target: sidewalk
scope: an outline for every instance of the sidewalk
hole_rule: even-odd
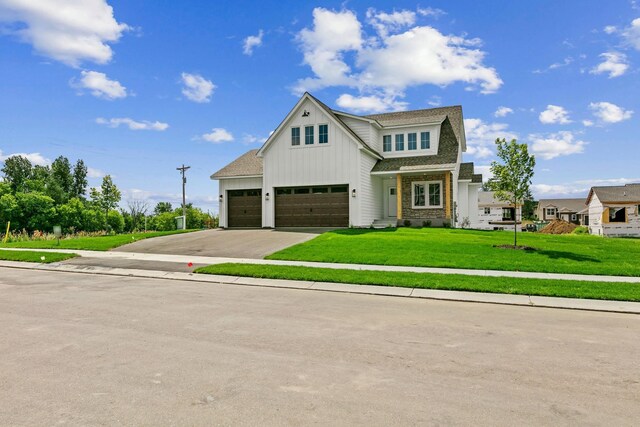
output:
[[[483,303],[549,308],[608,312],[640,315],[640,303],[631,302],[581,299],[471,292],[422,289],[384,286],[363,285],[322,282],[267,279],[165,271],[66,264],[62,263],[43,264],[9,261],[0,261],[0,267],[30,269],[44,271],[63,272],[161,279],[168,279],[217,284],[284,288],[372,295],[464,302]]]
[[[2,250],[23,250],[27,251],[75,253],[84,258],[91,258],[97,260],[95,265],[100,266],[100,260],[124,260],[146,262],[177,263],[186,264],[191,263],[199,265],[207,265],[225,263],[234,263],[315,267],[321,268],[397,272],[431,273],[442,274],[455,274],[477,276],[527,278],[587,281],[635,283],[640,283],[640,277],[569,274],[530,272],[444,268],[375,265],[290,261],[238,258],[209,257],[177,255],[106,251],[92,251],[65,249],[38,249],[4,248]]]

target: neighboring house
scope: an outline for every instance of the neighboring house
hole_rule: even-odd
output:
[[[584,197],[579,199],[543,199],[539,200],[536,212],[537,218],[542,221],[551,221],[557,219],[561,219],[565,221],[581,225],[588,225],[588,215],[586,215],[586,205]]]
[[[640,237],[640,183],[621,186],[592,187],[587,198],[588,211],[589,215],[589,230],[590,234],[615,237]]]
[[[461,163],[462,153],[467,150],[461,106],[360,116],[333,110],[306,92],[260,149],[246,153],[210,177],[219,181],[220,227],[293,227],[297,226],[362,227],[403,224],[406,219],[415,226],[429,220],[433,226],[451,225],[477,214],[477,193],[483,178],[474,172],[472,163]]]
[[[487,230],[501,229],[509,227],[513,228],[514,222],[514,217],[516,222],[521,224],[522,216],[522,206],[517,204],[517,208],[507,202],[501,201],[495,198],[495,193],[491,191],[480,191],[478,194],[478,212],[477,221],[471,223],[471,228]]]

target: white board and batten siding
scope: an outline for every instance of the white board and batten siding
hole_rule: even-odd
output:
[[[349,217],[351,225],[360,226],[360,208],[359,203],[364,192],[360,189],[361,170],[359,166],[361,157],[369,157],[369,155],[361,152],[359,143],[350,135],[341,129],[335,120],[327,115],[325,111],[306,99],[291,116],[263,153],[264,171],[263,194],[268,193],[275,195],[275,188],[282,187],[338,185],[347,183],[350,192],[355,188],[358,194],[357,198],[350,197]],[[270,197],[269,201],[263,201],[263,227],[275,227],[275,197]],[[318,144],[318,128],[319,124],[328,124],[328,144]],[[314,126],[314,145],[305,145],[305,126]],[[300,146],[291,146],[291,127],[300,127]],[[308,116],[302,117],[303,110],[309,112]]]
[[[357,198],[359,199],[360,211],[360,217],[358,226],[370,226],[375,220],[384,217],[383,208],[383,197],[382,178],[371,175],[371,171],[376,163],[376,159],[361,150],[360,173],[360,184],[357,190]]]
[[[237,178],[219,179],[219,194],[223,195],[223,199],[219,206],[219,215],[220,227],[226,228],[228,226],[227,221],[227,210],[228,190],[235,190],[262,189],[263,181],[262,177],[248,177],[244,178]],[[263,202],[263,217],[264,215],[264,200]]]

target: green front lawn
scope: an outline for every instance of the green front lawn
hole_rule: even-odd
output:
[[[25,251],[15,251],[1,250],[0,248],[0,260],[26,262],[49,263],[57,262],[76,257],[78,255],[67,253],[58,253]]]
[[[465,291],[513,294],[628,301],[640,301],[640,284],[536,279],[527,279],[503,277],[468,276],[464,275],[398,272],[385,272],[365,270],[355,270],[284,266],[227,263],[198,268],[194,272],[199,273],[277,279],[314,281],[357,284]]]
[[[456,229],[422,228],[400,228],[377,230],[347,229],[327,232],[310,241],[296,245],[270,255],[267,259],[388,265],[481,269],[610,275],[640,276],[640,239],[606,238],[587,235],[548,235],[536,233],[518,233],[518,244],[534,247],[537,251],[523,251],[497,248],[493,245],[513,244],[513,234],[507,231],[480,231]]]
[[[194,231],[196,230],[175,230],[173,231],[145,232],[94,237],[86,237],[63,239],[60,240],[60,244],[55,240],[40,240],[16,242],[8,243],[0,246],[16,248],[58,249],[68,249],[85,250],[104,251],[140,240],[151,238]]]

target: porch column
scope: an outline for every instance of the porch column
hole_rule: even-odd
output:
[[[400,174],[396,174],[396,179],[397,183],[396,188],[396,192],[397,214],[397,218],[398,220],[402,219],[402,181],[401,176]]]
[[[451,173],[450,171],[446,171],[445,174],[445,215],[446,219],[451,219],[451,198],[450,191],[451,185],[450,181]]]

